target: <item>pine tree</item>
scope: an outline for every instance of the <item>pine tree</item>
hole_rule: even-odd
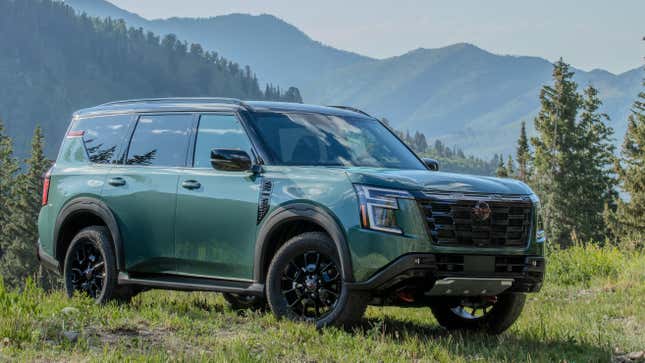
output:
[[[42,178],[50,163],[45,157],[43,151],[43,138],[41,128],[37,127],[33,135],[31,157],[26,161],[27,169],[26,173],[19,175],[16,181],[15,196],[8,207],[8,213],[11,217],[9,222],[3,226],[3,233],[10,237],[4,254],[0,262],[0,272],[8,286],[19,287],[23,285],[27,277],[38,275],[38,264],[35,245],[38,238],[37,225],[37,218],[41,206]]]
[[[500,155],[499,157],[498,166],[496,172],[496,176],[499,177],[503,177],[505,178],[509,176],[508,171],[505,166],[504,164],[504,160],[503,155]]]
[[[3,226],[7,225],[10,219],[10,214],[8,210],[12,200],[15,177],[18,170],[18,165],[13,156],[13,146],[10,138],[4,134],[4,125],[0,120],[0,259],[8,243],[8,237],[4,232]]]
[[[517,178],[524,183],[528,183],[529,177],[530,176],[529,167],[531,157],[526,130],[526,123],[522,120],[520,135],[518,141],[517,152],[516,157],[518,165]]]
[[[506,172],[508,177],[513,177],[515,174],[514,162],[513,161],[512,156],[510,153],[508,156],[506,167]]]
[[[543,86],[540,95],[541,108],[534,123],[538,135],[531,139],[535,152],[533,161],[534,165],[534,173],[532,185],[542,201],[544,217],[545,229],[551,241],[564,246],[569,245],[571,241],[571,235],[574,230],[574,221],[573,214],[578,208],[573,197],[577,189],[575,171],[575,149],[577,145],[576,124],[576,118],[581,99],[577,92],[577,85],[573,80],[573,74],[568,65],[560,59],[554,66],[553,72],[554,86]]]
[[[645,91],[641,91],[635,101],[628,122],[628,127],[623,141],[620,163],[616,163],[616,169],[621,189],[628,195],[628,199],[617,201],[616,211],[607,213],[609,225],[615,235],[621,239],[625,245],[629,247],[643,249],[645,242],[645,188]],[[642,84],[645,88],[645,79]]]
[[[583,241],[593,240],[602,241],[607,237],[607,231],[603,224],[603,213],[606,207],[613,204],[617,197],[616,187],[616,180],[612,174],[611,166],[615,164],[615,147],[613,143],[613,129],[606,124],[609,120],[608,115],[598,112],[602,103],[598,97],[598,91],[590,85],[584,89],[580,118],[577,128],[578,137],[575,158],[575,176],[577,189],[571,197],[576,201],[576,209],[573,215],[576,237]]]

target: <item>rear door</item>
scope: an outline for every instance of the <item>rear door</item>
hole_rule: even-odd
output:
[[[141,115],[138,119],[128,148],[120,165],[115,165],[110,171],[104,188],[103,197],[117,218],[123,239],[126,270],[136,272],[159,273],[172,273],[176,270],[174,246],[174,225],[177,185],[180,173],[186,165],[187,151],[195,120],[195,115],[188,113]]]
[[[252,279],[253,258],[257,225],[257,216],[260,178],[248,171],[221,171],[213,169],[210,163],[210,151],[214,148],[239,149],[252,155],[251,144],[247,135],[236,115],[224,113],[201,114],[198,125],[194,150],[194,167],[186,169],[179,178],[177,197],[176,238],[175,246],[179,273],[229,279]]]

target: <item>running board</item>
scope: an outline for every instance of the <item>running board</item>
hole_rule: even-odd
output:
[[[124,272],[120,272],[118,276],[118,281],[119,285],[135,285],[161,289],[189,291],[207,291],[233,293],[261,296],[264,294],[264,285],[248,281],[239,281],[210,278],[187,276],[167,274],[131,274]]]
[[[424,294],[428,296],[495,296],[510,288],[515,280],[511,278],[475,278],[453,277],[451,278],[444,278],[436,281],[432,289]]]

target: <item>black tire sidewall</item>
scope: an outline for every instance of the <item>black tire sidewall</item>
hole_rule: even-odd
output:
[[[498,296],[498,300],[487,315],[477,319],[467,319],[457,316],[451,309],[455,306],[454,299],[443,299],[439,298],[430,304],[433,314],[439,323],[445,328],[451,330],[463,330],[484,331],[490,334],[500,334],[509,328],[519,317],[523,309],[527,295],[520,293],[506,293]]]
[[[288,306],[287,299],[282,295],[281,286],[282,272],[287,264],[296,257],[308,251],[314,251],[322,253],[333,260],[339,270],[341,269],[340,260],[338,254],[332,241],[326,234],[313,232],[302,234],[291,239],[280,248],[274,257],[270,265],[266,281],[267,291],[267,299],[274,314],[279,318],[287,318],[293,320],[303,320],[301,316],[296,315]],[[350,298],[350,293],[342,280],[340,295],[333,310],[327,315],[315,321],[316,327],[322,327],[332,325],[343,325],[350,322],[351,318],[357,318],[347,311],[352,309]]]
[[[102,304],[112,299],[117,283],[117,275],[114,251],[109,232],[106,227],[95,226],[82,229],[73,239],[66,253],[64,264],[64,283],[66,292],[69,297],[72,297],[76,291],[71,284],[71,263],[72,255],[78,246],[86,243],[90,243],[100,252],[105,263],[105,276],[101,293],[94,299],[97,303]]]

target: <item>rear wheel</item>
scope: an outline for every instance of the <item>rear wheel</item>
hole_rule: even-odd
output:
[[[267,280],[267,297],[270,306],[276,317],[315,323],[317,327],[332,325],[341,326],[346,326],[351,324],[362,317],[366,307],[366,299],[364,295],[348,290],[342,278],[338,254],[332,241],[326,234],[319,232],[309,232],[297,236],[288,241],[275,255],[270,265]]]
[[[505,331],[515,322],[522,312],[526,298],[526,294],[516,293],[506,293],[495,297],[444,297],[436,298],[431,302],[430,306],[435,317],[440,324],[447,329],[452,330],[458,329],[482,331],[492,334],[499,334]]]
[[[115,261],[115,256],[109,232],[104,226],[92,226],[83,229],[74,237],[67,251],[64,263],[64,280],[66,292],[70,297],[76,292],[88,295],[98,303],[104,303],[119,296],[115,293],[117,282],[117,273]]]

